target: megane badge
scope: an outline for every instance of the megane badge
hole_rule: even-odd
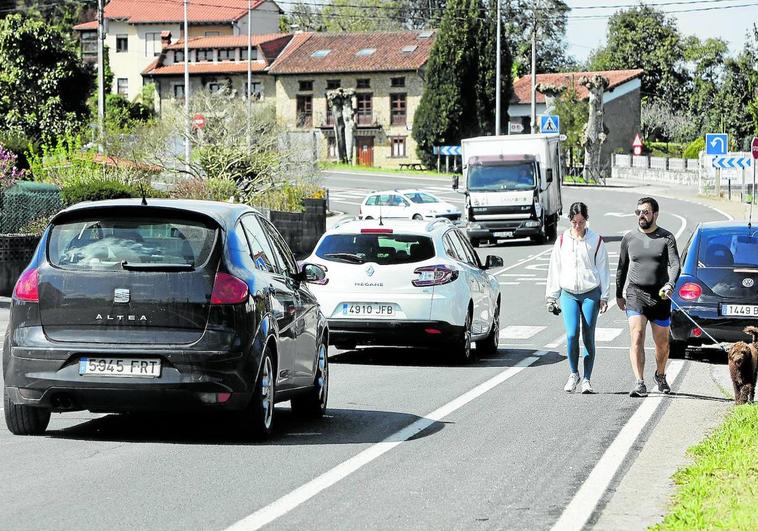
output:
[[[117,288],[114,291],[114,303],[128,303],[130,300],[130,293],[129,289]]]
[[[751,278],[746,278],[742,280],[742,285],[747,288],[753,287],[754,283],[754,280]]]
[[[375,270],[374,270],[373,266],[369,265],[366,269],[366,274],[370,277],[374,274]]]

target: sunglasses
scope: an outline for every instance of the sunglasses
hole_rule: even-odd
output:
[[[638,216],[642,215],[647,217],[648,216],[652,214],[653,213],[649,210],[642,210],[636,209],[634,212],[635,215]]]

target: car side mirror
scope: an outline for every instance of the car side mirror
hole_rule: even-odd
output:
[[[325,284],[329,281],[326,278],[327,269],[323,266],[307,263],[303,265],[301,273],[302,277],[305,282],[317,284]]]
[[[458,175],[454,175],[452,181],[452,189],[454,190],[458,190],[459,186],[459,177]]]
[[[547,168],[549,169],[546,169],[546,182],[549,183],[553,182],[553,171],[551,168]]]
[[[486,257],[484,269],[490,269],[494,268],[503,267],[504,263],[502,257],[497,256],[493,255],[489,255]]]

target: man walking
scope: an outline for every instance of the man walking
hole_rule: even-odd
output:
[[[659,206],[655,198],[645,197],[639,200],[635,212],[638,222],[638,229],[626,233],[621,241],[616,280],[616,294],[618,307],[627,314],[631,338],[630,359],[636,383],[629,395],[633,397],[647,397],[647,390],[644,380],[644,370],[645,356],[644,349],[646,325],[649,321],[655,345],[656,361],[655,381],[660,392],[669,394],[670,390],[665,373],[669,352],[669,334],[671,307],[670,297],[680,272],[680,262],[674,234],[657,226]],[[623,290],[628,279],[628,286]]]

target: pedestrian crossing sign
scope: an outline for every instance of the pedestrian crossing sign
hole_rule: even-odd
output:
[[[558,115],[540,115],[540,132],[544,134],[560,134],[560,119]]]

